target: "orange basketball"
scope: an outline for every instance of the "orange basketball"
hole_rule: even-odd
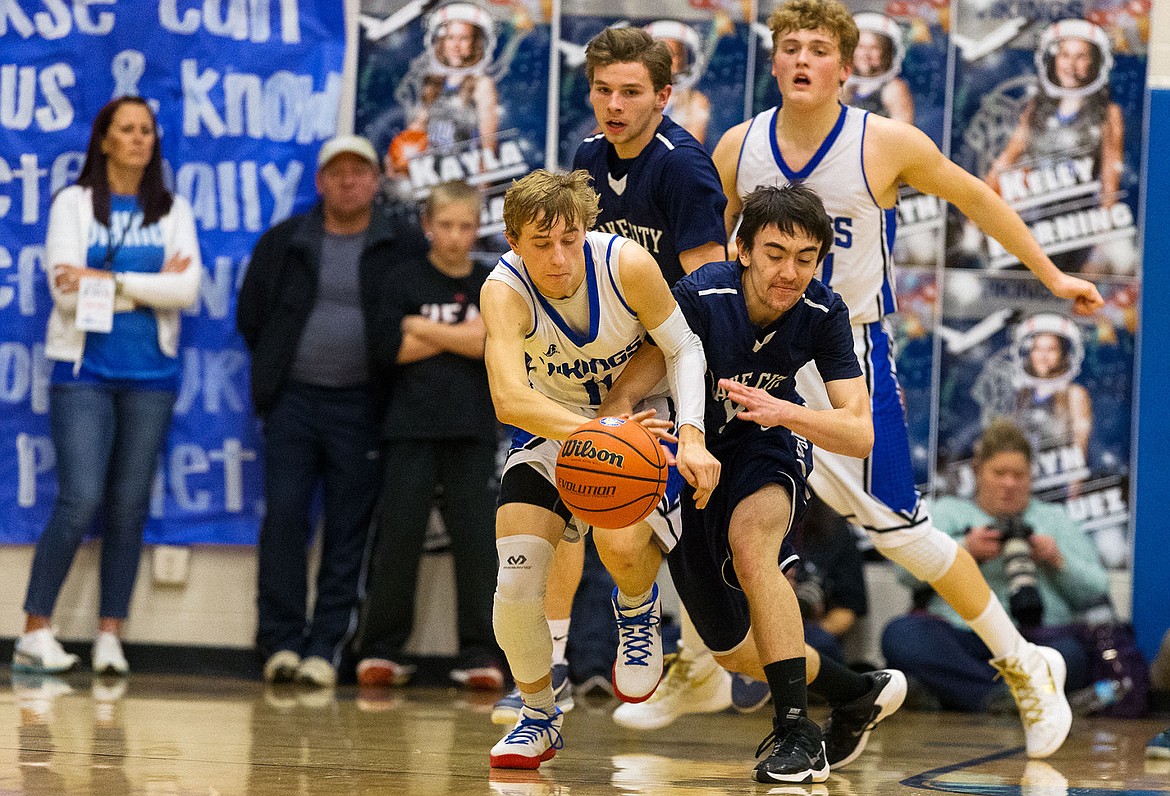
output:
[[[639,423],[612,417],[600,417],[583,424],[562,445],[556,464],[556,483],[561,499],[574,515],[598,528],[617,529],[633,525],[648,517],[664,496],[668,474],[665,455],[657,439]]]

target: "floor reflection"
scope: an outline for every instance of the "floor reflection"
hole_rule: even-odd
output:
[[[1065,748],[1045,762],[1023,758],[1017,722],[952,714],[900,713],[876,732],[864,756],[823,784],[802,786],[764,785],[751,782],[752,751],[767,727],[768,716],[728,714],[687,716],[664,730],[644,734],[616,726],[606,706],[573,711],[566,723],[566,748],[537,772],[488,771],[487,751],[503,730],[488,721],[495,695],[429,688],[374,691],[270,686],[242,680],[134,675],[128,680],[100,680],[81,674],[58,677],[12,674],[9,689],[0,689],[0,793],[48,794],[205,793],[242,794],[394,793],[427,796],[591,796],[597,794],[688,796],[699,794],[808,794],[812,796],[869,796],[925,789],[1032,796],[1170,792],[1170,761],[1144,757],[1146,741],[1165,726],[1165,721],[1079,721]]]

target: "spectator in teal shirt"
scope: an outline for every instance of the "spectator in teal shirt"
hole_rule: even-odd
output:
[[[1032,449],[1022,431],[1007,419],[997,419],[987,427],[974,456],[976,488],[973,500],[942,496],[933,505],[934,524],[963,544],[979,564],[982,573],[1000,601],[1011,608],[1012,617],[1028,640],[1058,649],[1068,668],[1063,687],[1070,692],[1089,684],[1089,655],[1078,638],[1075,624],[1081,611],[1108,600],[1108,579],[1091,539],[1062,507],[1032,498]],[[889,665],[903,670],[936,695],[945,709],[984,711],[1007,689],[996,675],[996,668],[1008,684],[1013,674],[997,661],[986,666],[990,651],[942,599],[932,594],[925,609],[891,621],[882,635],[882,649]],[[903,572],[905,582],[915,582]],[[1013,543],[1020,554],[1013,556]]]

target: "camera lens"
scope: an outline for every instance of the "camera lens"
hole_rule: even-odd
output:
[[[1030,546],[1027,540],[1031,530],[1026,524],[1027,534],[1020,534],[1015,528],[1003,529],[1003,551],[1004,569],[1009,581],[1009,610],[1014,619],[1022,626],[1030,627],[1040,625],[1043,611],[1043,602],[1036,585],[1036,566],[1030,555]]]

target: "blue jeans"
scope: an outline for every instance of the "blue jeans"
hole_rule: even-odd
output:
[[[818,622],[805,620],[803,624],[806,643],[817,651],[820,655],[834,660],[844,665],[844,653],[838,639],[823,628]]]
[[[1006,687],[1002,682],[995,680],[995,671],[988,663],[991,652],[974,632],[956,627],[944,619],[927,613],[913,613],[893,619],[884,630],[881,641],[882,650],[888,664],[915,678],[938,697],[943,708],[971,712],[984,712],[992,696]],[[1067,668],[1065,691],[1070,692],[1088,685],[1089,671],[1087,652],[1070,627],[1049,627],[1027,635],[1030,641],[1055,648],[1064,657]]]
[[[258,610],[257,645],[265,656],[280,650],[292,650],[301,655],[322,657],[338,666],[343,648],[356,630],[360,579],[384,464],[380,442],[380,418],[375,417],[375,403],[366,388],[325,388],[293,383],[284,389],[264,424],[266,513],[260,532],[258,551]],[[321,559],[312,616],[307,616],[308,586],[307,546],[312,536],[313,501],[318,488],[322,490],[324,520]]]
[[[122,619],[127,616],[140,559],[143,527],[147,516],[156,462],[171,424],[175,393],[95,384],[53,385],[50,396],[50,429],[56,455],[58,493],[50,519],[36,546],[24,610],[32,616],[51,616],[62,585],[85,533],[90,529],[99,510],[103,510],[101,560],[100,617]]]

